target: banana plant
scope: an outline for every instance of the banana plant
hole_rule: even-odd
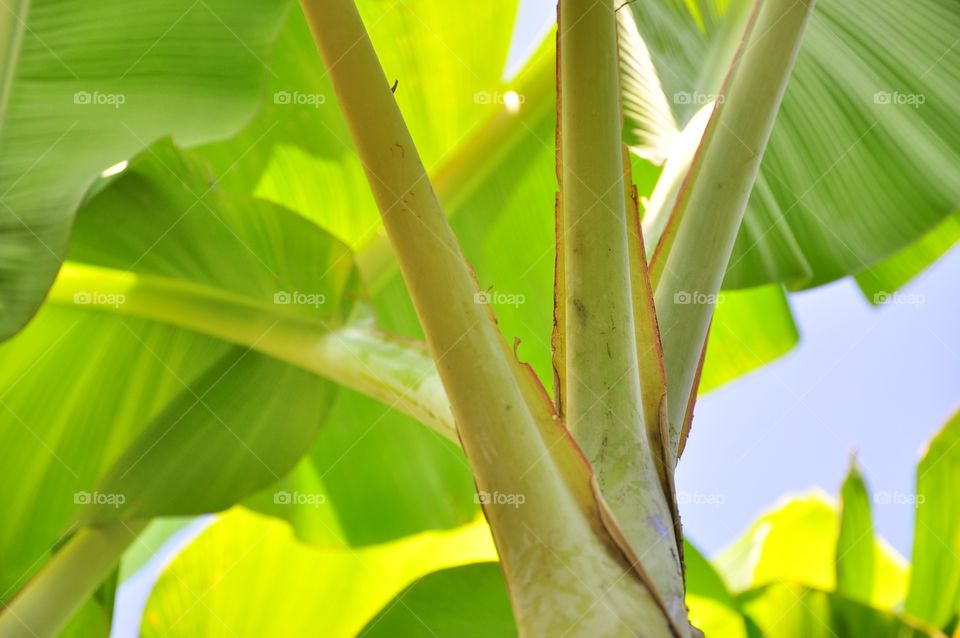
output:
[[[952,634],[957,612],[957,563],[950,546],[937,542],[957,526],[956,501],[949,478],[960,468],[960,447],[952,447],[960,430],[960,419],[955,415],[929,443],[916,470],[916,487],[902,492],[871,491],[863,474],[854,463],[837,500],[819,489],[784,497],[709,560],[688,542],[684,545],[686,593],[692,623],[716,638],[751,638],[755,636],[818,636],[943,638]],[[420,636],[516,636],[518,631],[491,539],[470,542],[482,520],[450,532],[416,535],[400,541],[359,548],[299,541],[278,521],[239,509],[224,515],[170,564],[150,596],[142,629],[146,636],[211,634],[223,635],[254,620],[264,635]],[[885,507],[914,512],[917,534],[910,563],[873,530],[872,511]],[[335,598],[343,612],[334,615],[311,600]],[[210,592],[199,605],[191,592]],[[258,613],[250,614],[248,600],[257,600]],[[292,610],[302,605],[301,613],[275,613],[276,609]],[[317,571],[326,575],[318,584]]]
[[[710,636],[721,638],[746,638],[752,636],[844,636],[852,638],[908,636],[938,638],[951,635],[957,616],[957,564],[950,547],[935,540],[957,525],[955,501],[945,478],[958,470],[958,452],[950,447],[960,430],[960,421],[956,414],[930,442],[917,469],[915,492],[871,492],[854,460],[837,501],[820,490],[786,497],[759,518],[737,539],[709,561],[689,544],[685,547],[687,594],[692,620]],[[517,635],[502,582],[496,578],[495,563],[480,562],[439,570],[417,579],[367,623],[361,636],[430,635],[418,629],[423,621],[433,627],[463,626],[462,635]],[[872,509],[891,506],[914,508],[918,534],[913,545],[913,566],[872,529]],[[199,548],[186,555],[166,574],[149,608],[167,616],[184,610],[174,599],[184,588],[175,580],[200,561]],[[454,612],[436,604],[451,594],[461,605]],[[484,605],[462,605],[472,592],[483,592]],[[471,630],[470,626],[492,628],[497,633]],[[230,607],[222,606],[216,612],[231,615]],[[207,547],[212,539],[200,541]]]
[[[683,537],[673,475],[689,434],[697,395],[784,354],[797,339],[784,293],[852,275],[877,304],[955,243],[960,128],[955,127],[960,9],[953,0],[918,0],[907,16],[893,0],[713,0],[646,2],[559,0],[557,26],[510,84],[501,78],[516,2],[450,8],[423,0],[388,6],[373,0],[165,4],[131,15],[121,2],[15,2],[2,16],[0,286],[0,425],[5,524],[0,532],[0,636],[106,635],[117,585],[134,554],[154,551],[159,520],[235,509],[200,538],[185,569],[159,585],[142,629],[145,635],[233,633],[200,602],[222,579],[233,613],[243,616],[260,563],[241,564],[238,553],[268,564],[292,560],[291,581],[324,597],[325,635],[416,635],[382,608],[415,578],[437,599],[486,593],[491,635],[697,637],[710,620],[688,610],[700,599],[750,620],[744,631],[777,625],[768,612],[794,596],[818,618],[835,613],[896,632],[913,622],[872,615],[871,573],[884,567],[857,543],[873,531],[855,508],[865,490],[855,473],[846,484],[836,591],[766,581],[735,597]],[[946,628],[956,610],[919,587],[907,597],[907,612]],[[266,636],[303,632],[304,609],[289,608],[283,624],[247,616]],[[938,572],[928,547],[914,562],[927,589],[954,583],[955,573]],[[316,573],[374,570],[330,588]],[[175,599],[194,582],[204,591],[184,610]],[[463,636],[463,620],[446,618],[443,632]],[[401,593],[396,607],[424,604]]]

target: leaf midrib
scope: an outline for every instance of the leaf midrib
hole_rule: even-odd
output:
[[[281,361],[319,375],[371,397],[407,414],[456,442],[456,429],[446,396],[429,353],[424,349],[402,342],[364,326],[344,321],[315,319],[286,312],[274,305],[256,301],[234,292],[178,279],[149,275],[69,261],[64,263],[59,276],[48,296],[48,303],[59,306],[129,315],[196,332],[252,349]],[[115,305],[78,304],[73,297],[79,292],[122,295],[127,298]]]
[[[12,8],[4,4],[4,10],[0,12],[0,35],[7,44],[0,52],[0,136],[2,134],[6,120],[7,107],[22,43],[24,31],[27,27],[26,20],[32,0],[11,0],[15,6]]]
[[[257,300],[231,290],[171,277],[141,274],[114,268],[97,266],[78,262],[65,261],[57,280],[49,293],[48,300],[52,304],[97,309],[110,309],[109,306],[93,304],[88,305],[78,304],[72,296],[77,292],[135,295],[141,293],[160,294],[172,300],[194,300],[231,306],[238,310],[251,310],[261,315],[281,321],[301,324],[306,328],[322,332],[330,332],[343,326],[345,322],[339,322],[332,318],[327,321],[285,311],[280,305]],[[191,317],[186,320],[177,325],[191,324]],[[135,314],[156,318],[137,311]],[[264,292],[265,297],[273,293]],[[168,324],[172,321],[161,320]]]

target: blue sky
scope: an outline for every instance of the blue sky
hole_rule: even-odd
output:
[[[960,333],[957,329],[960,312],[960,251],[954,250],[903,290],[922,303],[871,307],[849,279],[791,296],[791,304],[802,337],[799,346],[779,361],[699,399],[691,438],[679,468],[678,491],[721,495],[722,506],[689,504],[682,513],[686,532],[703,550],[714,551],[737,536],[755,516],[785,493],[806,490],[817,486],[835,495],[848,468],[850,452],[855,450],[871,492],[913,493],[915,467],[925,443],[960,406]],[[909,557],[914,510],[911,505],[873,505],[878,532]]]

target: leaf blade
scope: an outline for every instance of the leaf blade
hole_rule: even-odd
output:
[[[956,532],[960,527],[960,509],[954,494],[945,487],[955,485],[960,468],[960,449],[955,445],[960,438],[960,413],[953,416],[928,444],[926,452],[917,468],[917,500],[911,578],[905,606],[906,612],[942,628],[960,612],[960,565],[955,548],[960,539]]]
[[[193,144],[228,135],[239,129],[256,108],[260,83],[265,73],[263,62],[284,10],[284,4],[250,0],[238,4],[216,0],[202,6],[184,1],[151,1],[132,14],[125,3],[113,0],[95,5],[77,2],[61,3],[44,1],[22,2],[4,10],[5,22],[23,34],[5,44],[0,117],[0,203],[0,270],[3,274],[0,294],[0,338],[9,338],[36,312],[67,251],[74,214],[88,188],[104,169],[128,158],[162,135],[175,134],[182,143]],[[192,64],[181,64],[185,50],[191,52]]]
[[[874,583],[874,534],[869,495],[862,476],[856,466],[856,461],[852,458],[850,470],[841,488],[841,518],[836,552],[837,578],[836,592],[855,600],[870,601]]]

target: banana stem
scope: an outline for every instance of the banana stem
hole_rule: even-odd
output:
[[[680,189],[678,198],[651,260],[651,275],[655,288],[655,301],[663,342],[669,398],[669,431],[671,456],[676,459],[691,397],[695,391],[701,358],[714,307],[743,217],[806,27],[813,10],[814,0],[758,0],[746,29],[744,39],[732,65],[691,166]]]
[[[629,562],[617,528],[593,490],[589,468],[571,441],[531,371],[518,363],[499,331],[487,305],[479,302],[477,284],[438,202],[353,0],[300,0],[334,86],[409,291],[448,396],[464,448],[480,492],[523,495],[524,506],[510,509],[483,503],[506,577],[521,635],[674,636],[656,591],[651,589],[635,556]],[[595,605],[595,591],[604,592],[604,605]]]
[[[559,70],[560,174],[562,221],[558,250],[563,252],[563,290],[556,304],[564,304],[563,319],[564,382],[563,413],[573,435],[594,468],[599,486],[632,547],[644,549],[644,565],[681,634],[688,635],[678,531],[662,484],[644,419],[635,324],[628,239],[636,236],[629,231],[625,182],[616,13],[613,0],[561,0],[559,20]]]
[[[108,526],[81,528],[5,607],[0,617],[0,638],[44,638],[57,635],[73,615],[93,594],[119,562],[124,552],[146,526],[147,521],[122,521]]]

